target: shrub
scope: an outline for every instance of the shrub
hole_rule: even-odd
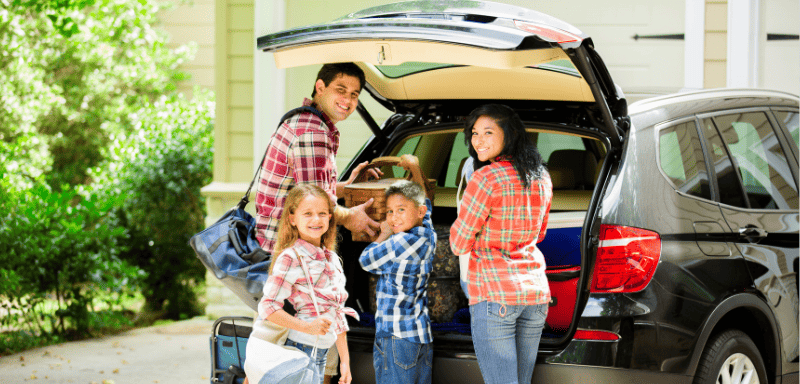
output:
[[[56,192],[41,183],[29,189],[15,189],[4,176],[0,186],[5,192],[0,199],[0,242],[4,251],[0,253],[0,303],[5,314],[0,319],[3,329],[24,330],[33,335],[45,336],[80,337],[104,326],[97,316],[96,311],[119,308],[119,299],[135,291],[142,276],[142,271],[120,259],[122,241],[126,236],[125,229],[117,225],[113,209],[117,202],[87,191],[67,188]]]
[[[124,259],[147,271],[142,292],[151,311],[163,311],[168,318],[179,319],[203,313],[196,300],[195,289],[204,281],[205,269],[195,256],[188,243],[190,237],[204,228],[204,200],[199,189],[211,181],[213,154],[213,128],[214,106],[212,92],[196,89],[192,101],[179,94],[161,97],[149,107],[130,117],[133,126],[129,135],[115,136],[108,155],[110,162],[97,172],[98,188],[119,193],[123,200],[121,207],[122,225],[129,229],[131,236],[127,244],[131,250],[123,255]]]

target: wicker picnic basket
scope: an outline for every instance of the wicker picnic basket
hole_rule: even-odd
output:
[[[345,205],[348,207],[353,207],[364,203],[372,197],[374,200],[371,206],[365,210],[368,216],[374,220],[379,222],[384,220],[386,216],[386,201],[384,193],[387,187],[399,180],[405,180],[401,178],[387,178],[376,180],[365,181],[368,169],[386,166],[396,166],[400,161],[400,157],[390,156],[374,158],[368,166],[363,169],[353,183],[344,187],[344,193]],[[353,241],[364,242],[372,242],[377,235],[371,238],[368,235],[360,233],[353,233],[352,236]],[[425,186],[427,197],[433,202],[435,179],[427,179],[429,184]],[[413,175],[409,174],[406,180],[411,180]]]

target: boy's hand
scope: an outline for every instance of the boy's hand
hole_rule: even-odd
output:
[[[408,170],[411,171],[411,167],[419,167],[419,161],[417,157],[413,155],[409,154],[405,154],[400,157],[400,161],[398,164],[398,166]]]
[[[380,223],[380,232],[376,239],[373,241],[379,243],[385,241],[394,234],[390,224],[389,225],[388,220],[384,220],[384,221]]]
[[[352,380],[352,378],[349,364],[345,362],[340,362],[340,375],[339,384],[350,384]]]
[[[307,324],[307,330],[305,333],[312,335],[317,335],[322,336],[328,333],[330,326],[333,322],[329,319],[320,317],[318,317],[313,321]]]

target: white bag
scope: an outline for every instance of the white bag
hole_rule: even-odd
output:
[[[268,321],[264,320],[262,330],[270,341],[257,337],[251,337],[247,343],[244,366],[245,373],[250,382],[256,382],[260,384],[318,384],[321,380],[321,373],[316,370],[315,360],[296,348],[284,346],[287,332],[281,333],[281,329],[286,329]],[[311,276],[304,261],[298,254],[294,252],[299,261],[308,280],[312,299],[316,312],[320,314],[311,280]],[[311,356],[316,356],[319,336],[317,336]],[[277,343],[272,343],[273,339]]]
[[[469,178],[472,173],[471,169],[468,170],[467,167],[473,168],[473,162],[471,156],[464,165],[458,188],[457,189],[456,201],[457,213],[460,211],[462,185],[464,184],[464,180]],[[470,257],[470,252],[458,255],[460,270],[460,279],[466,286]],[[468,297],[468,294],[465,290],[464,294]]]

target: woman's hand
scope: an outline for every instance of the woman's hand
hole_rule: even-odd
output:
[[[311,322],[307,322],[306,330],[303,332],[313,335],[317,335],[322,336],[328,333],[330,327],[332,323],[330,319],[319,317]]]
[[[352,380],[349,363],[345,362],[341,361],[343,362],[340,362],[340,375],[339,384],[350,384]]]

